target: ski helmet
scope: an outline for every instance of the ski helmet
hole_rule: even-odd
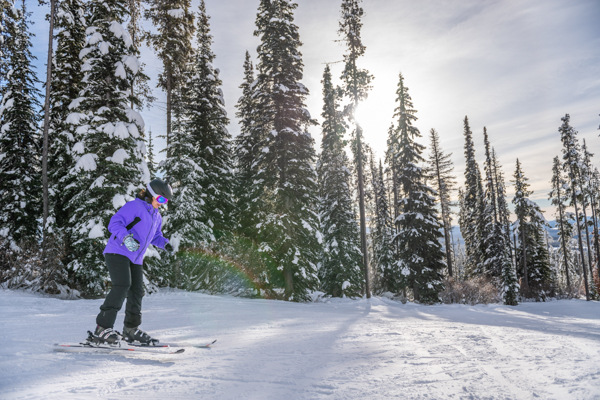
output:
[[[163,196],[169,200],[172,199],[173,194],[171,186],[167,184],[167,183],[160,179],[153,179],[147,186],[148,191],[152,194],[153,197]]]

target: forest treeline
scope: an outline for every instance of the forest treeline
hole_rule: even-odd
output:
[[[593,166],[585,142],[581,146],[566,114],[555,138],[563,142],[563,154],[554,158],[551,199],[557,211],[558,244],[547,235],[547,222],[537,204],[530,199],[532,192],[518,159],[513,176],[515,221],[511,221],[506,178],[484,127],[485,158],[482,172],[476,160],[473,134],[468,118],[464,117],[465,182],[459,189],[450,155],[441,148],[439,132],[429,130],[429,148],[421,144],[415,108],[403,75],[399,74],[394,111],[384,160],[376,160],[353,113],[358,105],[367,99],[374,77],[359,65],[367,50],[360,37],[364,14],[360,0],[341,0],[338,35],[344,48],[343,73],[335,78],[327,64],[322,75],[321,148],[318,155],[308,127],[318,125],[304,105],[310,90],[303,85],[302,45],[294,18],[297,3],[287,0],[260,0],[254,34],[261,40],[254,56],[248,51],[239,66],[245,72],[236,109],[242,132],[234,138],[229,134],[219,69],[213,66],[212,35],[204,1],[193,11],[189,0],[54,0],[42,5],[50,20],[48,81],[42,94],[38,74],[32,66],[30,15],[24,1],[0,0],[0,183],[0,280],[4,288],[23,288],[66,296],[102,297],[111,285],[101,254],[110,235],[106,228],[112,215],[157,176],[172,184],[174,195],[163,212],[163,231],[177,250],[173,256],[150,247],[144,262],[147,290],[162,286],[305,302],[318,296],[351,297],[379,295],[422,303],[502,301],[511,306],[521,300],[585,294],[586,298],[599,298],[598,261],[600,254],[598,223],[600,174]],[[147,44],[162,64],[157,87],[166,93],[164,161],[157,164],[152,132],[146,129],[140,112],[155,101],[138,49]],[[457,216],[464,242],[453,237],[452,220]],[[145,20],[153,27],[149,32],[141,29]]]

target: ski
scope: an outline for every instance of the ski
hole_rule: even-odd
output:
[[[173,348],[178,347],[183,347],[206,348],[211,348],[212,345],[218,341],[216,340],[213,341],[207,344],[201,345],[192,345],[170,344],[159,344],[161,343],[153,344],[143,344],[136,342],[127,342],[128,346],[133,346],[139,348],[165,348],[169,347]]]
[[[200,348],[210,348],[213,344],[217,342],[217,340],[212,341],[211,343],[203,345],[196,345],[193,347]]]
[[[124,343],[120,343],[116,346],[104,345],[86,342],[76,343],[54,344],[54,351],[61,352],[79,352],[102,353],[108,353],[124,351],[141,353],[164,354],[164,355],[171,354],[180,354],[184,352],[184,348],[175,349],[168,346],[132,346]]]

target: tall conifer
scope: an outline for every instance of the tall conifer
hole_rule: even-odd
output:
[[[534,193],[529,188],[528,180],[523,173],[519,160],[517,159],[514,177],[515,195],[513,202],[518,221],[516,234],[518,239],[516,251],[518,264],[517,273],[522,278],[524,294],[527,296],[531,294],[544,296],[543,291],[544,285],[550,283],[551,275],[547,248],[543,236],[544,228],[546,221],[538,205],[528,198]]]
[[[472,134],[468,119],[465,115],[464,124],[464,135],[465,139],[464,152],[466,161],[465,176],[465,187],[461,204],[462,208],[461,212],[462,216],[460,226],[462,235],[465,243],[466,261],[465,269],[468,276],[476,275],[481,273],[483,269],[483,262],[482,247],[483,239],[480,232],[482,218],[481,213],[482,197],[481,174],[475,158],[475,151]]]
[[[435,208],[434,191],[424,184],[425,174],[419,164],[425,161],[421,154],[425,147],[415,141],[421,136],[420,131],[411,124],[416,118],[411,99],[404,81],[402,74],[400,74],[397,92],[397,106],[394,117],[398,118],[397,129],[399,133],[400,144],[397,159],[399,183],[401,184],[402,195],[399,201],[399,209],[401,213],[396,220],[397,233],[394,239],[399,250],[397,266],[397,272],[401,275],[413,293],[415,301],[431,304],[439,301],[439,292],[443,289],[442,272],[445,267],[444,257],[439,240],[442,236],[441,230],[442,225]]]
[[[317,169],[319,180],[319,211],[324,250],[319,271],[319,275],[323,291],[335,297],[347,296],[355,297],[360,295],[364,282],[364,274],[362,268],[362,254],[359,248],[360,244],[360,236],[354,213],[351,191],[351,175],[349,167],[349,161],[344,148],[343,135],[345,131],[343,120],[339,107],[339,99],[341,95],[341,88],[333,86],[331,79],[331,71],[327,65],[323,77],[323,89],[324,103],[322,115],[324,119],[322,126],[323,133],[322,148]]]
[[[432,182],[433,188],[437,193],[440,204],[441,217],[443,222],[446,259],[448,272],[448,276],[453,277],[452,259],[453,261],[451,238],[450,240],[451,230],[452,212],[451,208],[454,204],[451,200],[451,194],[456,185],[456,178],[453,174],[454,167],[451,159],[452,153],[447,154],[441,149],[439,135],[435,129],[430,129],[430,143],[431,150],[428,170],[429,178]]]
[[[372,177],[372,181],[375,205],[375,225],[372,236],[373,248],[373,261],[375,265],[375,282],[373,283],[378,292],[384,292],[399,293],[404,288],[396,284],[397,280],[394,266],[395,262],[392,242],[393,236],[392,229],[393,223],[390,214],[390,210],[388,196],[388,192],[384,178],[383,166],[380,159],[379,168],[371,165]]]
[[[188,76],[186,70],[190,63],[190,58],[193,51],[191,43],[194,31],[194,16],[190,9],[190,0],[146,0],[149,7],[145,12],[145,17],[150,20],[156,29],[147,35],[148,43],[154,48],[163,64],[163,69],[158,78],[158,86],[166,92],[166,109],[167,125],[166,129],[167,157],[171,155],[171,135],[173,128],[173,117],[181,112],[178,109],[180,103],[178,95]]]
[[[106,228],[112,215],[128,201],[133,200],[135,193],[151,179],[144,159],[146,148],[142,136],[144,123],[140,114],[130,108],[131,93],[130,89],[133,77],[138,71],[139,64],[130,35],[123,25],[128,11],[126,0],[94,0],[90,5],[87,33],[88,37],[87,43],[80,55],[84,61],[83,67],[85,86],[76,100],[71,103],[72,112],[65,120],[70,125],[75,144],[71,150],[75,164],[70,171],[68,180],[72,180],[74,195],[69,199],[68,206],[73,224],[70,228],[74,258],[70,265],[79,283],[88,294],[102,294],[107,273],[101,255],[110,234]]]
[[[309,92],[301,82],[303,70],[302,56],[298,49],[301,45],[297,27],[293,22],[293,13],[297,6],[295,2],[287,0],[261,0],[257,16],[255,35],[261,39],[258,48],[258,75],[256,87],[257,106],[260,114],[256,117],[264,135],[261,146],[262,160],[258,162],[264,170],[264,203],[267,207],[263,221],[259,222],[259,237],[262,251],[268,255],[271,261],[271,283],[284,288],[284,299],[298,301],[308,300],[308,292],[317,286],[316,266],[318,250],[318,217],[316,213],[316,173],[313,166],[315,158],[314,141],[304,127],[313,122],[303,102]]]
[[[181,93],[185,102],[181,106],[183,113],[182,129],[180,134],[188,138],[187,146],[191,146],[187,152],[181,148],[168,156],[165,166],[166,171],[171,170],[171,164],[179,162],[182,151],[189,154],[190,160],[194,160],[194,167],[203,171],[198,180],[183,176],[178,177],[178,192],[198,191],[200,205],[204,212],[201,222],[210,229],[212,241],[232,230],[231,216],[233,209],[233,164],[231,144],[231,136],[225,126],[230,122],[226,114],[219,72],[212,64],[215,57],[212,51],[212,36],[210,32],[209,17],[206,12],[205,3],[201,0],[197,17],[197,48],[192,57],[193,62],[189,69],[191,78]],[[177,225],[179,220],[182,224],[187,223],[187,205],[175,202],[169,211],[173,225]],[[179,213],[179,207],[183,209],[183,213]],[[174,142],[180,139],[173,137]]]
[[[564,269],[563,273],[565,277],[567,287],[571,287],[569,260],[572,258],[571,252],[569,246],[572,235],[572,226],[568,219],[568,214],[565,210],[566,206],[567,196],[566,189],[567,183],[563,175],[562,167],[558,155],[553,160],[552,177],[551,181],[552,189],[549,195],[550,203],[555,206],[557,210],[556,217],[556,225],[560,242],[560,246],[562,253],[562,258]]]
[[[561,136],[561,140],[563,144],[563,168],[568,175],[568,192],[571,199],[571,206],[575,208],[575,213],[580,256],[583,264],[584,279],[586,299],[590,301],[589,283],[583,247],[581,227],[579,223],[579,208],[582,200],[578,197],[578,193],[581,192],[581,179],[580,167],[581,161],[580,148],[577,138],[577,132],[570,124],[570,115],[566,113],[565,117],[561,118],[562,124],[558,130]]]
[[[85,38],[86,21],[84,15],[84,4],[79,0],[65,0],[58,3],[55,28],[57,32],[55,36],[57,44],[55,53],[50,95],[49,132],[49,153],[48,166],[50,201],[50,217],[54,224],[53,230],[57,233],[64,233],[70,224],[70,216],[65,199],[70,198],[73,194],[71,183],[73,177],[68,174],[74,163],[73,156],[71,150],[75,144],[74,137],[65,121],[70,113],[70,105],[78,98],[83,87],[83,73],[81,69],[83,63],[79,55],[85,44]],[[61,235],[65,240],[67,255],[70,255],[69,235]]]
[[[243,93],[236,105],[237,111],[236,115],[240,122],[240,133],[234,140],[234,149],[236,166],[235,195],[237,201],[235,218],[238,232],[251,239],[258,240],[258,230],[257,225],[263,220],[266,207],[263,203],[264,199],[263,193],[264,189],[264,170],[262,166],[265,131],[263,124],[265,119],[259,118],[262,114],[258,107],[260,103],[256,100],[254,68],[250,55],[246,50],[244,65],[244,80],[240,87]]]
[[[363,44],[361,38],[362,19],[364,12],[360,4],[362,0],[342,0],[341,11],[341,18],[338,32],[346,46],[347,52],[344,56],[345,67],[341,77],[345,94],[350,100],[350,104],[346,107],[345,112],[355,126],[353,134],[353,143],[352,147],[354,151],[358,185],[361,243],[361,248],[363,255],[363,265],[366,282],[366,296],[370,298],[369,271],[366,229],[364,182],[364,164],[363,133],[362,128],[354,117],[354,113],[359,103],[367,98],[373,76],[365,69],[358,68],[357,63],[358,58],[364,55],[366,48]]]
[[[28,13],[23,0],[22,8],[18,10],[10,6],[5,9],[6,32],[4,50],[8,57],[8,64],[1,79],[5,83],[0,104],[0,180],[1,184],[0,197],[2,204],[0,215],[0,236],[7,238],[14,248],[20,240],[36,238],[39,234],[38,219],[42,216],[41,201],[41,161],[40,154],[41,138],[38,126],[40,104],[38,100],[41,96],[36,86],[38,82],[34,72],[31,39],[33,35],[29,30],[31,13]]]

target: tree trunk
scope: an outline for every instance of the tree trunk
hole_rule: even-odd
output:
[[[586,237],[587,246],[588,260],[588,264],[590,280],[593,282],[592,261],[591,244],[589,236],[589,231],[587,223],[587,217],[585,203],[585,198],[584,196],[584,201],[582,206],[584,221],[584,225]]]
[[[50,94],[52,75],[53,36],[56,0],[50,0],[50,12],[49,35],[48,46],[47,69],[46,94],[44,108],[43,150],[42,157],[42,172],[43,194],[43,229],[42,231],[44,244],[43,248],[45,249],[45,245],[47,226],[47,222],[49,211],[48,163],[49,129]]]

